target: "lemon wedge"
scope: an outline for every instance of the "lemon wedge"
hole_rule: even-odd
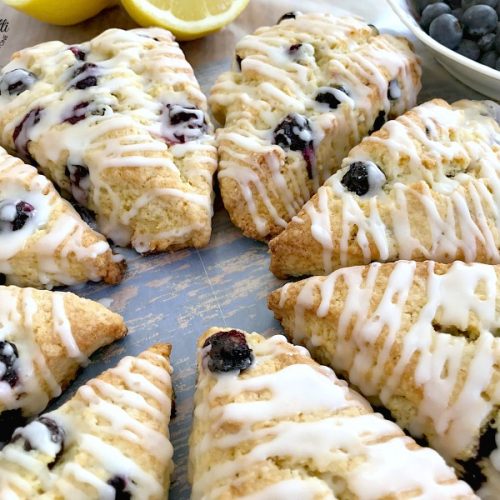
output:
[[[121,0],[123,5],[133,19],[142,26],[158,26],[168,29],[180,40],[190,40],[201,37],[221,29],[235,19],[244,9],[250,0]]]
[[[119,4],[118,0],[2,0],[5,4],[41,21],[57,25],[72,25],[88,19],[94,16],[106,8]]]

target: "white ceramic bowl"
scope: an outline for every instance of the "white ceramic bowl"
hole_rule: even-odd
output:
[[[451,74],[456,78],[473,89],[500,102],[500,71],[488,67],[465,57],[442,45],[433,39],[420,28],[415,18],[416,11],[411,0],[387,0],[393,10],[417,38],[431,51],[438,62]]]

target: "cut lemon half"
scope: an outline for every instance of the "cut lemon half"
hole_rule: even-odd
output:
[[[158,26],[168,29],[180,40],[190,40],[201,37],[221,29],[235,19],[244,9],[250,0],[121,0],[122,4],[133,19],[143,27]]]
[[[104,9],[119,4],[118,0],[2,0],[5,4],[41,21],[57,25],[73,25],[93,17]]]

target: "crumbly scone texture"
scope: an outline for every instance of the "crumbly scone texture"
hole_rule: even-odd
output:
[[[0,141],[4,147],[34,163],[58,186],[96,214],[99,230],[119,246],[132,245],[138,252],[157,252],[190,246],[201,247],[210,239],[212,210],[212,177],[217,165],[217,154],[206,102],[191,67],[171,34],[159,28],[129,30],[109,29],[88,42],[72,46],[56,41],[44,43],[15,53],[11,61],[0,73]]]
[[[214,115],[223,125],[216,134],[219,151],[219,182],[223,200],[233,222],[249,237],[266,240],[280,233],[289,221],[327,178],[340,167],[341,161],[356,144],[373,129],[378,129],[386,119],[395,118],[416,104],[416,97],[420,89],[420,62],[406,39],[378,34],[377,29],[356,18],[339,17],[322,13],[311,13],[285,19],[275,26],[259,28],[253,35],[245,36],[236,46],[235,69],[220,76],[211,92],[209,102]]]
[[[500,106],[492,101],[458,101],[452,105],[437,99],[423,104],[384,126],[353,149],[342,164],[342,168],[326,182],[280,235],[270,243],[272,272],[279,277],[327,274],[340,267],[365,264],[374,261],[388,262],[403,259],[422,261],[427,259],[443,262],[458,260],[495,264],[500,262],[499,202],[500,182],[498,175],[500,168]]]
[[[62,390],[73,380],[80,366],[88,364],[90,355],[98,349],[124,336],[127,331],[123,318],[100,304],[67,292],[55,292],[10,286],[0,286],[0,415],[7,411],[19,410],[24,417],[32,416],[40,413],[52,398],[60,395]]]
[[[69,203],[60,196],[50,181],[43,176],[38,174],[35,168],[10,155],[0,146],[0,273],[5,275],[4,283],[41,288],[82,283],[89,280],[102,281],[113,284],[120,282],[125,270],[125,262],[121,256],[114,255],[106,239],[88,226]],[[27,213],[22,213],[22,206],[29,207]],[[15,208],[21,206],[21,213]]]
[[[500,339],[496,336],[500,325],[500,266],[481,264],[400,261],[396,263],[379,263],[337,270],[327,277],[319,276],[286,285],[269,296],[269,306],[293,341],[308,346],[316,360],[330,366],[357,388],[376,405],[384,405],[401,426],[418,438],[423,438],[445,458],[474,488],[496,492],[483,498],[500,498]]]
[[[211,328],[199,340],[198,380],[195,398],[194,422],[190,442],[190,476],[193,500],[248,498],[256,499],[277,498],[352,499],[375,498],[476,498],[467,484],[457,479],[453,471],[435,451],[420,446],[404,434],[396,424],[374,413],[366,401],[335,376],[332,370],[315,362],[304,348],[290,345],[281,334],[267,339],[260,335],[222,328]],[[252,364],[245,369],[220,373],[210,369],[218,360],[214,358],[214,338],[219,337],[216,351],[230,358],[231,346],[223,347],[220,331],[233,338],[241,355],[243,334],[247,346],[252,350]]]
[[[11,441],[0,453],[0,498],[37,499],[41,500],[124,498],[136,500],[163,500],[168,497],[173,452],[168,430],[172,400],[171,367],[169,359],[171,347],[167,344],[158,344],[137,356],[123,358],[115,368],[108,370],[79,389],[73,398],[56,410],[44,415],[27,426],[16,430]]]

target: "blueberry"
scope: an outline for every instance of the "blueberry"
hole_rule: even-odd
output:
[[[277,23],[278,24],[279,24],[283,21],[289,19],[294,19],[297,17],[297,13],[292,11],[286,13],[282,16],[279,19]]]
[[[498,0],[462,0],[461,5],[464,10],[466,10],[471,7],[477,5],[485,5],[489,6],[493,8],[496,8],[498,4]]]
[[[208,367],[211,372],[225,372],[237,370],[244,370],[250,367],[253,361],[253,356],[251,348],[247,345],[245,333],[235,330],[216,333],[208,338],[203,345],[204,348],[210,346],[208,353]]]
[[[400,99],[401,95],[402,95],[401,90],[401,89],[397,80],[398,79],[394,79],[389,82],[387,95],[388,99],[394,101]]]
[[[63,122],[69,123],[73,125],[86,118],[86,112],[89,106],[89,102],[83,102],[74,106],[70,115],[64,118]]]
[[[26,435],[23,428],[17,429],[13,434],[11,442],[23,441],[23,449],[27,452],[34,450],[40,451],[46,454],[53,455],[52,461],[47,464],[50,470],[54,466],[61,456],[64,450],[65,434],[64,429],[57,424],[54,420],[46,416],[38,417],[34,422],[28,424],[28,428],[35,422],[44,426],[45,430],[48,434],[48,442],[44,444],[44,448],[40,450],[37,446],[30,441]]]
[[[482,52],[486,52],[490,50],[494,49],[496,36],[494,33],[488,33],[480,38],[477,43],[478,46],[481,51]]]
[[[472,60],[477,61],[480,56],[480,49],[477,43],[473,40],[463,39],[456,50],[456,52]]]
[[[497,56],[495,52],[496,51],[491,50],[491,51],[486,52],[480,57],[479,61],[480,63],[489,67],[494,68],[496,63]]]
[[[456,9],[452,9],[451,14],[455,17],[456,17],[460,22],[463,16],[464,10],[460,8],[454,8]]]
[[[312,132],[309,120],[305,117],[296,113],[292,113],[286,117],[283,121],[278,124],[274,131],[274,143],[286,150],[299,151],[303,151],[312,145]]]
[[[457,8],[461,6],[462,0],[445,0],[446,2],[452,9]]]
[[[12,223],[12,227],[13,231],[16,231],[22,229],[26,223],[28,219],[32,217],[35,213],[35,209],[32,205],[28,203],[23,201],[19,201],[16,205],[16,217]]]
[[[242,57],[237,54],[236,55],[236,63],[239,71],[241,71],[242,67],[241,68],[242,59],[243,61]]]
[[[28,137],[30,129],[40,122],[42,115],[43,108],[36,108],[28,112],[20,123],[15,127],[13,134],[13,141],[17,151],[21,157],[29,162],[34,162],[28,150],[29,137]]]
[[[419,13],[421,13],[428,5],[436,3],[441,2],[441,0],[415,0],[416,7]]]
[[[423,10],[420,21],[420,25],[426,32],[429,27],[431,22],[437,17],[442,14],[451,12],[451,8],[446,4],[442,2],[437,2],[439,3],[434,3],[429,5]]]
[[[78,47],[74,46],[70,47],[69,48],[69,49],[74,55],[77,60],[81,61],[85,61],[86,57],[86,53]]]
[[[73,196],[78,203],[85,206],[88,200],[88,192],[90,188],[90,183],[89,170],[87,166],[83,165],[68,163],[65,170],[65,175],[70,178],[71,191]]]
[[[19,379],[15,364],[19,356],[16,345],[8,341],[0,341],[0,381],[6,382],[12,389],[18,383]]]
[[[289,49],[290,54],[293,54],[299,51],[302,46],[301,42],[290,46]]]
[[[386,114],[384,110],[380,110],[377,116],[374,121],[372,128],[369,133],[371,133],[370,134],[379,130],[385,124],[386,120]]]
[[[72,83],[71,87],[77,88],[82,90],[90,87],[97,86],[98,83],[97,78],[98,69],[96,64],[92,63],[84,63],[75,70],[72,75]]]
[[[368,25],[371,29],[373,33],[373,35],[377,36],[380,35],[380,31],[379,30],[376,26],[372,24],[368,24]]]
[[[347,90],[342,86],[335,86],[331,88],[324,88],[319,90],[315,98],[316,102],[324,104],[327,104],[330,109],[336,109],[342,101],[338,98],[340,93],[341,94],[349,95]]]
[[[199,138],[205,133],[207,126],[204,112],[192,105],[167,104],[163,116],[163,135],[167,141],[171,144],[185,143]]]
[[[367,194],[371,188],[375,189],[379,188],[384,184],[386,179],[384,174],[378,166],[372,162],[366,161],[357,161],[352,163],[347,171],[343,176],[341,180],[341,184],[350,191],[360,196]],[[370,178],[374,185],[370,187]]]
[[[500,54],[500,23],[498,23],[497,28],[495,42],[495,48],[498,54]]]
[[[97,115],[101,116],[105,115],[106,111],[106,107],[100,106],[94,102],[84,101],[74,106],[68,114],[63,117],[63,122],[72,124],[73,125],[83,120],[91,115]]]
[[[126,478],[122,476],[115,475],[107,481],[107,484],[114,488],[115,492],[114,500],[128,500],[132,499],[130,491],[126,488],[128,488],[128,482]]]
[[[462,20],[466,33],[474,37],[481,37],[486,34],[495,31],[498,20],[498,16],[496,12],[492,7],[485,5],[476,5],[467,9],[464,13]]]
[[[0,95],[19,95],[30,88],[37,80],[36,75],[24,69],[18,68],[20,69],[15,69],[8,72],[3,75],[0,81]]]
[[[458,46],[462,38],[463,33],[461,25],[455,17],[449,13],[440,15],[431,22],[429,30],[430,36],[443,45],[449,48],[454,49]]]

